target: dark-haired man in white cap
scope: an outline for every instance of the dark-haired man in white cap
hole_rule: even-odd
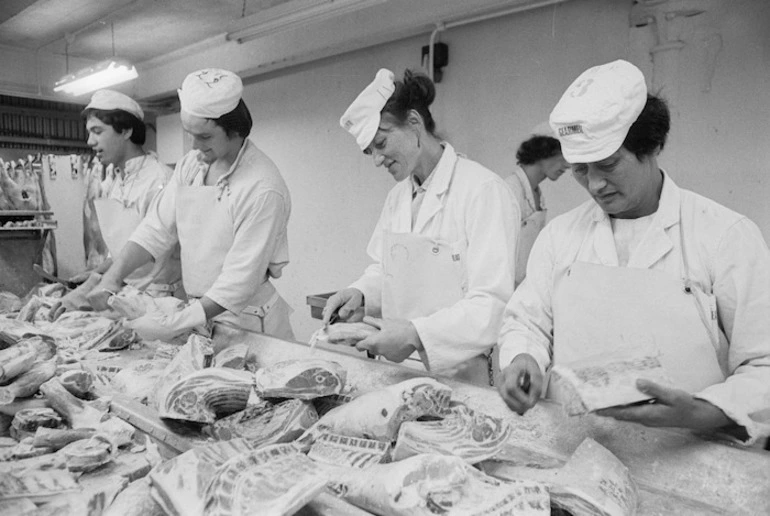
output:
[[[172,179],[156,206],[131,237],[129,243],[88,299],[96,309],[105,309],[110,294],[131,271],[180,244],[184,288],[190,299],[189,305],[171,316],[155,309],[129,324],[144,338],[168,341],[188,330],[214,322],[293,340],[289,318],[290,308],[277,292],[269,279],[279,277],[288,260],[287,226],[291,207],[289,192],[275,164],[248,139],[252,124],[251,116],[242,98],[242,81],[235,73],[219,69],[204,69],[188,74],[179,91],[182,127],[192,137],[193,149],[178,163]]]
[[[637,378],[635,387],[655,402],[600,410],[597,414],[654,426],[682,427],[698,430],[725,430],[748,442],[770,433],[770,255],[758,227],[750,220],[710,200],[680,188],[658,167],[657,158],[665,143],[670,123],[668,108],[660,98],[648,94],[641,70],[621,60],[587,70],[572,83],[552,112],[549,120],[561,143],[563,155],[571,163],[574,176],[594,199],[555,219],[544,229],[534,246],[527,278],[508,303],[499,341],[504,372],[499,391],[510,408],[522,414],[534,405],[546,388],[545,378],[552,364],[595,363],[598,356],[655,356],[676,387]]]
[[[88,143],[104,166],[113,165],[116,178],[110,190],[104,197],[94,200],[94,206],[99,224],[99,230],[109,252],[109,258],[88,274],[85,283],[59,301],[50,312],[50,319],[58,318],[64,311],[89,308],[85,296],[99,282],[101,275],[112,265],[112,259],[119,254],[171,176],[172,170],[160,162],[156,153],[143,150],[146,137],[144,113],[138,103],[124,94],[111,90],[100,90],[95,92],[83,112],[88,136]],[[171,249],[123,279],[126,283],[155,296],[181,295],[181,271],[178,249]]]

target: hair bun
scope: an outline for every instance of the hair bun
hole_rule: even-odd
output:
[[[403,83],[405,88],[409,94],[409,105],[421,105],[427,107],[431,105],[435,98],[435,86],[429,77],[421,73],[416,73],[411,70],[406,69],[404,73]]]

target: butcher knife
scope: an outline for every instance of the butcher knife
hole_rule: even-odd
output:
[[[71,289],[77,288],[78,284],[74,282],[62,279],[46,271],[41,265],[37,264],[33,264],[33,270],[42,278],[55,283],[59,283]]]

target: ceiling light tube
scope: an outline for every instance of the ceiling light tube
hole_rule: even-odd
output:
[[[76,96],[132,80],[138,77],[138,73],[135,67],[126,61],[113,58],[99,63],[64,77],[55,83],[54,92],[62,92]]]

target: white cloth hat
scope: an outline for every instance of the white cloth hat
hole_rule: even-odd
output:
[[[232,72],[223,69],[207,68],[190,73],[184,80],[178,92],[181,110],[189,114],[203,118],[216,119],[232,111],[238,104],[242,97],[243,87],[241,78]]]
[[[385,69],[380,69],[377,73],[374,81],[365,88],[347,109],[340,119],[340,125],[354,136],[359,147],[364,151],[370,145],[379,127],[381,111],[395,90],[394,75],[392,71]]]
[[[590,68],[581,74],[567,89],[551,113],[549,122],[560,141],[563,155],[569,163],[589,163],[602,160],[610,156],[620,148],[631,126],[636,120],[646,104],[647,90],[643,74],[635,65],[623,60],[618,60],[610,63]]]
[[[85,109],[114,110],[123,110],[133,115],[143,122],[144,114],[138,103],[126,95],[122,93],[113,90],[103,89],[95,92]]]

